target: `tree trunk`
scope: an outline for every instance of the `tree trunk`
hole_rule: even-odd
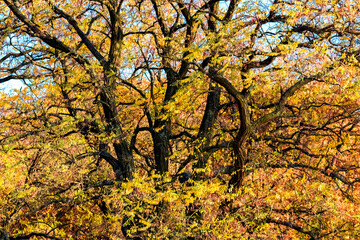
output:
[[[162,122],[154,122],[157,123],[153,126],[156,128],[162,128],[161,130],[157,132],[155,130],[152,134],[154,149],[155,163],[156,169],[159,173],[163,173],[168,171],[169,163],[168,158],[170,154],[170,145],[169,140],[170,132],[167,128],[167,126],[171,124],[170,123]]]
[[[171,126],[171,118],[164,120],[157,118],[154,123],[154,130],[152,134],[153,141],[154,145],[155,165],[157,172],[162,173],[167,172],[169,167],[169,163],[168,159],[170,155],[170,150],[171,146],[169,141],[171,132],[170,130]],[[164,105],[168,104],[176,93],[178,89],[177,82],[180,79],[176,71],[169,67],[165,68],[165,69],[168,82],[166,91],[163,103]],[[160,116],[166,114],[165,110],[161,109]]]
[[[205,168],[210,154],[204,153],[203,149],[209,146],[210,142],[211,129],[216,119],[220,103],[220,97],[221,89],[217,84],[216,86],[210,86],[207,98],[206,106],[200,127],[198,134],[197,139],[199,143],[197,147],[195,147],[197,161],[194,167],[197,168]]]
[[[115,79],[106,79],[107,86],[106,84],[100,95],[101,104],[103,109],[107,125],[106,130],[109,134],[114,132],[117,138],[113,144],[117,159],[110,155],[110,153],[106,152],[106,147],[101,147],[100,151],[101,155],[112,167],[115,173],[118,180],[127,180],[132,179],[132,175],[134,170],[134,162],[132,154],[130,150],[129,145],[124,138],[124,136],[120,121],[118,118],[118,114],[115,102],[115,97],[113,92],[115,88],[113,84],[111,84]]]

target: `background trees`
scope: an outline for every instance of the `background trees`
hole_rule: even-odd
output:
[[[238,238],[306,238],[313,239],[354,237],[359,230],[358,208],[359,154],[359,70],[360,52],[359,7],[352,1],[209,1],[23,1],[1,0],[0,4],[1,58],[0,83],[19,78],[25,84],[22,90],[2,96],[1,126],[1,223],[13,238],[31,237],[97,239],[116,239],[122,237],[191,239]],[[185,170],[192,172],[192,180],[180,185],[176,177]]]

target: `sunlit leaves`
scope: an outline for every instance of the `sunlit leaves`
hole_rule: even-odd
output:
[[[0,117],[0,223],[13,237],[39,232],[50,237],[81,239],[118,239],[124,236],[148,239],[183,239],[192,237],[198,239],[287,239],[354,238],[359,229],[359,112],[359,6],[353,1],[240,1],[236,6],[234,1],[223,2],[141,1],[117,1],[44,1],[16,2],[15,6],[27,19],[21,19],[7,8],[12,0],[0,1],[0,80],[18,79],[24,83],[23,88],[1,96]],[[228,182],[241,171],[245,172],[241,187],[237,188]],[[241,168],[235,169],[239,154],[234,150],[239,150],[244,156]],[[191,171],[188,181],[180,183],[180,176],[186,171]],[[66,12],[67,17],[54,10],[54,5]],[[170,162],[164,169],[159,169],[159,162]]]

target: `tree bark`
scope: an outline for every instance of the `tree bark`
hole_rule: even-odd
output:
[[[200,145],[197,147],[195,147],[197,157],[197,161],[194,166],[196,168],[205,168],[209,157],[209,155],[203,150],[210,145],[210,140],[211,130],[216,119],[220,103],[220,95],[221,91],[220,87],[216,84],[216,86],[210,86],[207,98],[205,110],[199,130],[197,140],[200,142],[196,145]]]
[[[154,145],[155,167],[158,172],[161,173],[167,172],[169,167],[169,161],[168,159],[170,155],[170,141],[169,143],[170,138],[171,130],[170,132],[171,124],[171,119],[161,120],[158,115],[154,122],[154,131],[152,132],[152,136]],[[178,74],[172,68],[168,67],[165,69],[168,82],[163,104],[164,105],[168,104],[176,93],[178,89],[177,82],[179,78]],[[166,114],[165,110],[161,109],[160,116]],[[165,62],[165,65],[169,65],[169,63]]]

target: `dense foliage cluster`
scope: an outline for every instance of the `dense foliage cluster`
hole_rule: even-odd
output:
[[[360,84],[360,5],[354,0],[221,0],[0,0],[0,83],[23,82],[21,90],[3,91],[0,100],[0,239],[296,239],[356,239],[360,230]]]

